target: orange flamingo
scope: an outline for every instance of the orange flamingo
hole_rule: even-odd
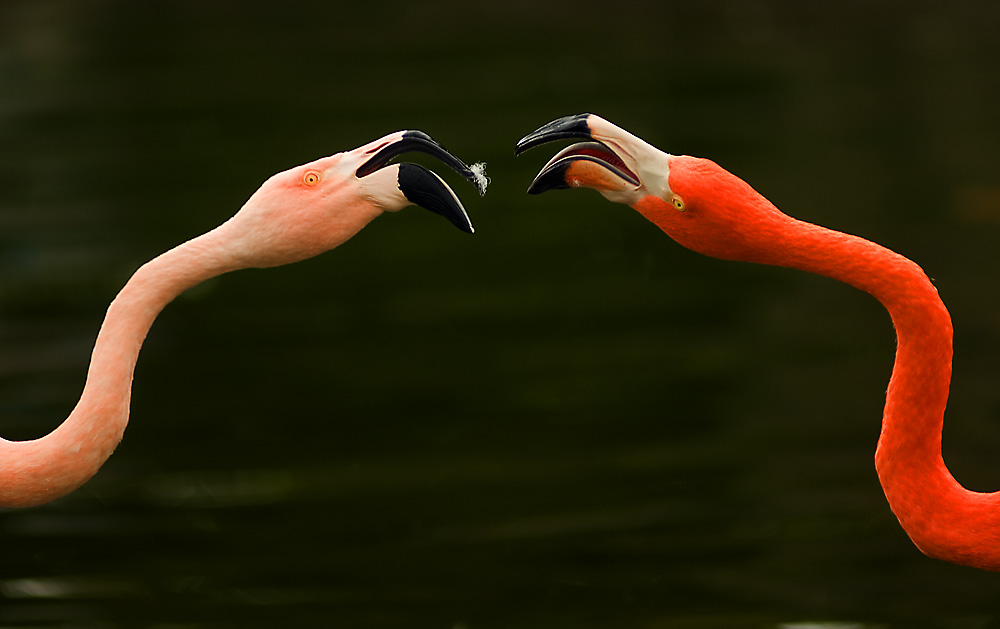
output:
[[[214,276],[241,268],[278,266],[310,258],[344,243],[381,213],[397,211],[408,205],[418,205],[442,215],[468,234],[475,230],[458,197],[438,175],[414,163],[389,164],[393,158],[405,152],[418,151],[433,155],[477,185],[483,195],[487,181],[480,164],[470,167],[421,131],[399,131],[351,151],[339,153],[287,170],[268,179],[232,218],[216,228],[158,256],[138,269],[111,303],[96,340],[82,397],[66,420],[46,436],[30,441],[0,441],[0,507],[24,507],[45,503],[73,491],[93,476],[112,453],[121,439],[128,420],[132,378],[140,347],[157,314],[180,293]]]
[[[983,493],[967,490],[954,479],[942,459],[941,436],[951,374],[952,330],[950,316],[929,279],[915,262],[870,241],[790,218],[743,181],[707,159],[667,154],[596,115],[583,114],[557,119],[523,138],[517,145],[516,153],[559,138],[584,140],[561,151],[541,169],[527,191],[536,194],[551,189],[578,187],[594,188],[610,201],[628,204],[684,247],[713,257],[796,268],[837,279],[873,295],[886,307],[893,321],[898,342],[875,458],[877,473],[891,508],[915,545],[928,556],[983,569],[1000,570],[1000,492]]]

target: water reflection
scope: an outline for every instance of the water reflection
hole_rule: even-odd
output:
[[[269,504],[287,500],[296,486],[289,470],[239,470],[222,472],[186,472],[167,475],[155,475],[148,480],[146,494],[152,504],[170,508],[190,508],[194,507],[209,508]]]
[[[799,623],[782,623],[778,625],[778,629],[866,629],[867,625],[858,623],[844,622],[803,622]]]
[[[149,594],[133,582],[114,580],[100,580],[91,575],[80,577],[66,577],[13,579],[0,582],[0,594],[9,599],[117,599],[143,596]]]

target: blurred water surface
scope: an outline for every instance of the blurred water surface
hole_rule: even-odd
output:
[[[468,237],[429,213],[413,209],[380,218],[340,249],[291,267],[231,274],[192,290],[164,311],[148,338],[137,368],[130,425],[121,446],[93,482],[47,507],[0,513],[0,627],[400,627],[458,629],[587,627],[1000,627],[1000,577],[927,559],[914,549],[886,506],[871,463],[895,343],[888,317],[871,298],[824,278],[703,258],[679,248],[632,211],[585,191],[527,197],[522,191],[552,151],[540,148],[514,160],[512,146],[521,135],[560,115],[593,110],[668,151],[710,157],[744,178],[791,215],[874,239],[918,261],[934,278],[956,321],[955,377],[944,442],[946,459],[959,480],[976,490],[1000,489],[1000,289],[1000,37],[1000,6],[994,3],[636,2],[205,3],[42,0],[0,3],[0,414],[6,439],[34,438],[51,430],[76,403],[104,308],[138,264],[224,221],[272,173],[404,128],[422,128],[467,160],[486,160],[493,183],[486,198],[438,166],[465,201],[479,232]]]

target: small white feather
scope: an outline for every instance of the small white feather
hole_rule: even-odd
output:
[[[486,162],[478,162],[471,165],[470,168],[476,179],[476,184],[479,190],[480,195],[484,196],[488,187],[490,180],[485,171],[486,167]]]

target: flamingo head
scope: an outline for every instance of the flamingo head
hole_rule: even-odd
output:
[[[411,205],[417,205],[443,216],[462,231],[473,234],[474,228],[459,198],[440,176],[420,165],[411,163],[391,163],[396,156],[409,152],[422,152],[436,157],[470,181],[484,194],[487,182],[480,165],[469,166],[422,131],[408,130],[390,134],[358,148],[315,160],[272,176],[251,196],[238,213],[223,226],[230,233],[235,255],[240,266],[264,267],[285,264],[312,257],[342,244],[383,212],[394,212]]]
[[[562,117],[521,138],[516,147],[517,154],[543,143],[565,139],[582,140],[558,152],[541,170],[528,188],[529,195],[549,190],[580,187],[593,188],[612,201],[629,205],[653,222],[678,243],[695,251],[718,258],[763,262],[773,246],[773,238],[781,234],[789,218],[743,181],[707,159],[668,154],[593,113]]]

